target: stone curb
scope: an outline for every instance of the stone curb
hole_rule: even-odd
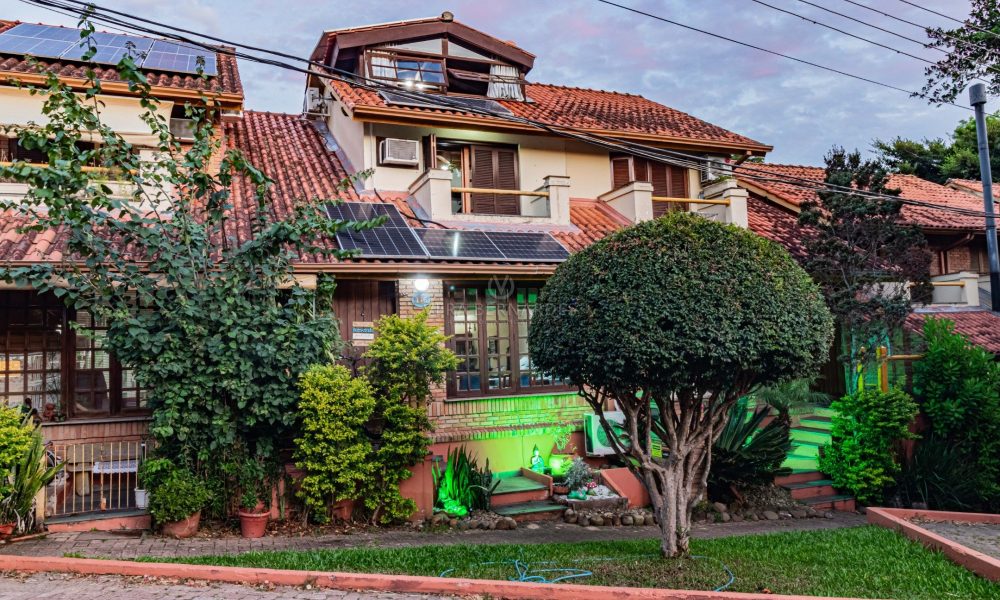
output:
[[[94,575],[145,576],[247,584],[268,584],[297,587],[306,586],[353,591],[367,591],[436,594],[464,596],[476,595],[515,600],[578,600],[582,597],[613,598],[622,600],[857,600],[853,599],[809,596],[678,590],[555,584],[378,574],[366,574],[227,567],[170,563],[152,563],[112,560],[0,555],[0,571],[57,572]]]
[[[1000,560],[970,548],[923,528],[907,519],[917,517],[932,521],[952,521],[976,523],[1000,523],[1000,515],[988,514],[888,508],[867,508],[867,514],[869,523],[897,531],[909,538],[933,549],[941,551],[954,562],[985,578],[995,581],[1000,581]]]

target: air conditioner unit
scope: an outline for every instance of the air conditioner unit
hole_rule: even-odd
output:
[[[170,120],[169,127],[171,135],[175,138],[182,141],[193,141],[195,136],[195,127],[193,119],[179,118],[171,118]]]
[[[327,112],[326,98],[324,98],[321,89],[311,87],[306,89],[304,105],[304,112],[311,114],[320,114],[325,115]]]
[[[732,176],[732,166],[728,157],[718,156],[708,156],[705,160],[705,166],[701,172],[701,182],[713,181],[722,177]]]
[[[584,417],[584,431],[585,453],[589,456],[607,456],[616,454],[608,435],[601,423],[599,416],[595,414],[589,414]],[[629,445],[628,438],[624,428],[625,415],[619,411],[605,411],[604,416],[614,431],[618,434],[617,438],[621,446],[627,449]],[[662,457],[662,442],[657,435],[651,434],[651,454],[655,457]]]
[[[381,141],[379,145],[380,164],[397,165],[415,166],[419,164],[419,142],[416,140],[411,140],[392,138],[388,138]]]

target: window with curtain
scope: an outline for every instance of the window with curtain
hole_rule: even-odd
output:
[[[491,98],[524,101],[524,96],[523,83],[517,68],[509,65],[495,64],[490,66],[490,76],[487,91],[487,96]]]
[[[459,367],[448,376],[448,397],[456,398],[491,395],[545,393],[570,389],[568,382],[541,371],[534,365],[528,345],[528,334],[531,319],[542,285],[538,284],[517,284],[510,290],[499,290],[487,284],[451,284],[446,286],[446,332],[451,336],[449,346],[459,359]]]
[[[444,89],[446,83],[443,59],[427,57],[410,56],[390,51],[376,51],[368,51],[369,73],[372,78],[387,81],[407,88],[424,89]]]

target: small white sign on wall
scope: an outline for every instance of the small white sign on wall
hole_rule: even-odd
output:
[[[373,322],[363,322],[359,321],[353,323],[352,326],[351,341],[354,346],[368,346],[375,338],[375,330]]]

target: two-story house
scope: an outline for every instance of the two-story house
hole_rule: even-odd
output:
[[[4,285],[0,290],[0,402],[34,412],[54,455],[69,462],[60,492],[49,497],[49,516],[129,507],[133,501],[130,492],[135,483],[136,462],[142,454],[148,419],[147,394],[137,386],[130,370],[120,365],[102,344],[102,324],[84,311],[70,310],[54,295]],[[235,57],[153,38],[98,32],[91,39],[99,49],[92,62],[102,86],[100,95],[102,121],[134,146],[139,155],[153,152],[159,143],[140,116],[145,110],[114,68],[125,52],[132,52],[151,85],[153,95],[161,100],[157,111],[182,143],[192,130],[184,109],[185,103],[212,102],[220,121],[241,118],[244,96]],[[45,122],[42,97],[14,84],[44,84],[45,76],[39,69],[52,70],[63,83],[82,91],[87,87],[79,29],[0,20],[0,126],[13,127]],[[65,260],[63,241],[56,231],[18,233],[24,219],[10,212],[0,214],[0,261],[9,266]],[[0,165],[18,161],[47,165],[48,158],[22,147],[15,137],[0,137]],[[0,181],[0,197],[13,202],[23,196],[28,187],[17,183]],[[79,333],[80,328],[91,331],[92,337]],[[206,79],[197,75],[201,63]]]
[[[536,369],[526,343],[533,308],[544,282],[563,259],[617,229],[676,209],[747,227],[748,192],[730,178],[727,163],[765,154],[771,147],[637,95],[530,82],[535,57],[518,46],[461,24],[448,12],[438,17],[323,32],[312,55],[314,73],[307,77],[302,115],[241,111],[242,93],[234,58],[220,51],[207,86],[183,72],[149,69],[157,97],[178,102],[204,91],[231,112],[220,128],[224,146],[238,148],[275,181],[269,206],[280,218],[301,198],[339,198],[346,203],[330,206],[331,217],[388,216],[388,223],[369,232],[342,233],[335,243],[362,253],[348,262],[305,257],[295,264],[297,279],[308,286],[318,275],[333,273],[338,281],[334,307],[348,348],[344,360],[356,362],[372,338],[372,325],[382,314],[427,311],[461,361],[428,408],[435,428],[431,455],[404,486],[426,516],[434,501],[430,466],[456,444],[465,444],[508,480],[498,492],[499,505],[544,498],[547,488],[518,476],[536,448],[547,461],[558,435],[573,431],[577,453],[600,456],[610,449],[586,444],[580,431],[590,410],[570,385]],[[13,405],[30,396],[46,417],[46,436],[63,444],[72,439],[86,471],[70,472],[72,480],[97,482],[96,475],[131,469],[123,457],[97,455],[116,440],[136,440],[145,431],[143,394],[105,349],[69,332],[68,321],[87,319],[29,290],[9,290],[0,307],[0,328],[7,333],[6,398]],[[0,228],[0,260],[33,262],[60,259],[58,240],[18,235],[9,217]],[[2,37],[21,25],[7,22],[0,29],[0,69],[10,75],[30,75],[22,54],[33,54],[71,80],[84,66],[65,55],[51,57],[26,46],[5,52]],[[711,158],[719,168],[706,177],[701,170],[629,155],[629,142]],[[233,237],[246,231],[253,190],[240,180],[233,185]],[[51,514],[97,511],[89,485],[79,485],[79,497],[64,491]],[[130,106],[134,99],[105,84],[108,100]],[[30,100],[12,96],[17,113],[31,119]],[[337,187],[345,175],[367,173],[347,192]],[[122,132],[139,136],[122,108]],[[115,82],[113,67],[99,72],[103,81]],[[579,139],[591,135],[603,143]]]

